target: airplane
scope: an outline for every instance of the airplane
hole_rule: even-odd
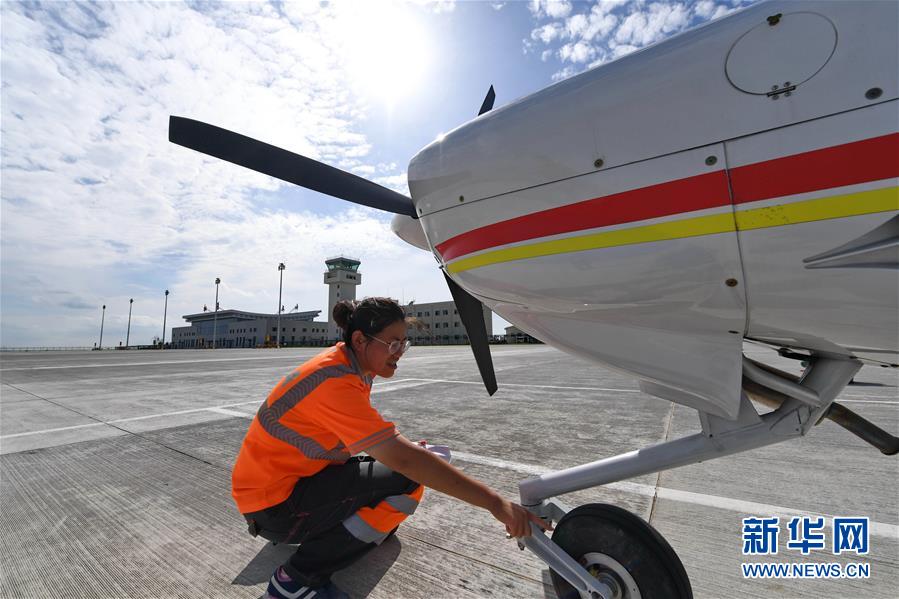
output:
[[[566,80],[495,110],[492,86],[476,117],[421,150],[408,164],[409,197],[308,158],[202,122],[171,116],[169,141],[325,194],[394,213],[391,229],[405,241],[435,255],[457,304],[488,394],[497,389],[481,312],[482,304],[527,333],[560,350],[634,376],[645,393],[697,410],[701,433],[520,482],[521,503],[556,526],[551,538],[534,526],[533,536],[518,541],[548,564],[558,596],[591,598],[692,597],[689,578],[674,550],[647,522],[616,506],[593,504],[570,508],[557,495],[802,437],[827,417],[890,456],[899,452],[899,439],[834,401],[863,365],[899,368],[899,35],[899,2],[771,1],[752,6]],[[761,344],[808,365],[800,378],[743,356],[744,343]]]

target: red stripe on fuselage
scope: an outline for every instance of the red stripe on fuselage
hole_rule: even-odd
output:
[[[730,203],[728,186],[725,171],[718,171],[583,201],[515,218],[479,228],[454,237],[435,247],[445,261],[483,249],[541,237],[643,220],[726,205]]]
[[[735,168],[730,171],[734,194],[734,203],[738,204],[891,178],[899,175],[899,133],[887,135],[788,156]]]
[[[445,261],[478,251],[517,242],[549,236],[644,220],[728,205],[730,201],[726,175],[722,170],[609,195],[526,215],[475,229],[451,238],[437,245],[436,249]],[[890,178],[899,176],[899,133],[882,136],[752,164],[732,169],[730,175],[737,204]]]

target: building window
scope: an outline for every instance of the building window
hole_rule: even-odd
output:
[[[443,310],[443,315],[448,315],[448,310],[446,309]]]
[[[457,321],[454,322],[454,327],[459,327],[459,322]]]
[[[453,312],[454,316],[456,314],[458,314],[458,310],[456,309],[454,309]]]

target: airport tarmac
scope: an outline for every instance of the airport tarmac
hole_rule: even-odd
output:
[[[273,569],[289,555],[291,548],[249,536],[230,496],[230,469],[253,414],[272,386],[296,365],[320,349],[267,350],[50,352],[0,354],[0,597],[260,597]],[[846,597],[893,598],[899,595],[899,470],[896,456],[887,457],[827,420],[802,439],[563,496],[569,506],[599,501],[619,505],[650,521],[681,556],[697,598]],[[456,465],[515,499],[519,480],[547,471],[573,466],[698,432],[696,412],[640,393],[634,380],[540,346],[493,346],[499,389],[494,398],[486,395],[468,347],[414,347],[402,360],[395,378],[375,381],[372,403],[408,437],[452,446]],[[429,490],[419,510],[389,540],[333,579],[354,598],[555,598],[546,566],[527,551],[520,551],[488,513]],[[870,517],[870,554],[833,554],[828,548],[805,555],[787,547],[786,521],[793,515]],[[838,400],[892,433],[899,431],[898,371],[867,366]],[[870,564],[868,579],[745,579],[741,573],[741,562]],[[782,517],[777,556],[742,556],[742,517]],[[795,372],[798,365],[751,345],[746,353]]]

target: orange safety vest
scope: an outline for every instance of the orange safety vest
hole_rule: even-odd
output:
[[[245,437],[232,473],[232,494],[241,513],[255,512],[278,504],[287,499],[299,479],[311,476],[332,464],[342,464],[353,455],[398,435],[393,423],[384,420],[370,404],[371,378],[364,376],[352,351],[341,342],[299,366],[276,385],[260,408]]]

